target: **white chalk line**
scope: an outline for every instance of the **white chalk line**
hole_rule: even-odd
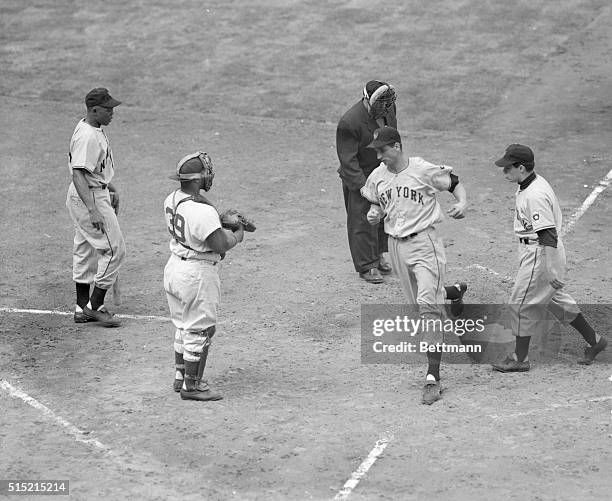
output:
[[[59,426],[70,436],[76,441],[104,454],[108,458],[109,458],[124,471],[127,469],[148,473],[155,471],[159,471],[161,464],[153,458],[132,452],[126,457],[124,455],[113,450],[108,446],[95,438],[88,436],[90,432],[82,430],[77,427],[58,414],[23,391],[15,387],[5,380],[0,378],[0,390],[4,390],[10,396],[20,400],[41,412],[45,418]]]
[[[564,237],[573,231],[574,227],[578,221],[586,212],[594,202],[599,195],[612,183],[612,168],[592,191],[582,204],[568,219],[560,231],[560,237]],[[468,265],[466,269],[479,269],[499,278],[504,281],[508,281],[512,283],[514,279],[513,277],[505,276],[494,270],[485,266],[478,264]]]
[[[0,312],[9,313],[18,313],[37,314],[56,315],[69,316],[74,314],[73,310],[69,312],[64,311],[54,310],[26,309],[0,307]],[[172,321],[169,317],[158,316],[136,315],[116,314],[115,317],[120,318],[138,320],[149,320]]]
[[[572,231],[576,223],[594,202],[599,195],[601,193],[609,186],[612,181],[612,168],[606,176],[602,179],[585,200],[580,208],[571,215],[561,232],[561,236],[564,236]]]
[[[346,482],[341,490],[334,496],[334,501],[343,501],[347,499],[363,477],[368,471],[380,456],[388,445],[393,439],[393,435],[389,434],[384,434],[377,442],[366,458],[352,474],[350,478]]]
[[[376,461],[381,455],[385,449],[394,438],[392,434],[386,432],[377,442],[366,458],[352,474],[343,487],[334,497],[334,501],[343,501],[347,500],[353,490],[356,488],[360,481]],[[520,417],[552,411],[556,409],[572,407],[589,403],[603,402],[612,400],[612,396],[604,396],[587,399],[573,400],[566,403],[552,404],[546,407],[518,413],[500,415],[494,414],[487,415],[489,418],[499,420]],[[612,375],[610,379],[612,382]]]
[[[495,414],[488,415],[489,418],[494,419],[505,419],[526,416],[545,412],[549,412],[557,409],[571,407],[578,405],[590,403],[603,402],[610,400],[612,400],[612,396],[607,396],[603,397],[599,397],[588,399],[575,400],[559,404],[551,404],[545,408],[533,409],[528,411],[510,414],[505,414],[501,415]]]
[[[19,399],[36,409],[42,412],[45,417],[64,428],[64,430],[78,442],[85,444],[108,454],[111,453],[111,449],[96,439],[88,437],[89,432],[81,430],[54,412],[46,406],[30,396],[26,393],[13,386],[5,380],[0,379],[0,388],[6,391],[11,397]]]

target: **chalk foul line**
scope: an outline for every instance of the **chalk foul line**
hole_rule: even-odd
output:
[[[572,231],[576,223],[594,202],[599,195],[609,186],[612,181],[612,168],[606,176],[602,179],[585,200],[579,209],[574,212],[569,218],[561,232],[561,236],[568,234]]]
[[[101,451],[110,454],[111,449],[96,439],[87,436],[89,432],[81,430],[54,412],[46,406],[19,389],[13,386],[5,380],[0,379],[0,388],[8,393],[11,397],[19,399],[36,409],[42,412],[45,417],[63,428],[71,436],[77,441]]]
[[[366,458],[352,474],[350,478],[346,482],[343,487],[334,498],[334,501],[345,501],[355,488],[363,477],[381,455],[387,446],[393,439],[393,435],[389,434],[384,434],[377,442]]]
[[[72,311],[68,312],[65,311],[53,310],[27,309],[0,307],[0,312],[9,313],[18,313],[37,314],[56,315],[69,316],[75,314]],[[115,317],[120,318],[138,320],[151,320],[172,321],[169,317],[158,316],[138,315],[116,314]]]

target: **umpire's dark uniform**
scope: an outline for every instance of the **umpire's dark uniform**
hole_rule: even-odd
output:
[[[361,99],[345,113],[338,123],[336,137],[337,154],[340,161],[338,172],[342,182],[345,205],[347,213],[347,226],[349,246],[356,271],[362,273],[379,266],[379,255],[388,250],[387,236],[384,232],[383,223],[373,226],[368,223],[366,216],[371,203],[361,196],[360,191],[370,173],[380,164],[375,150],[366,146],[373,140],[373,132],[382,125],[388,125],[397,128],[396,109],[395,104],[385,118],[377,121],[370,116]]]

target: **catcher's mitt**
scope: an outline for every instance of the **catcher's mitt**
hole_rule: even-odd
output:
[[[245,231],[249,232],[253,232],[257,229],[253,221],[243,215],[239,211],[232,209],[228,209],[221,214],[220,217],[222,227],[234,231],[238,229],[242,225]]]

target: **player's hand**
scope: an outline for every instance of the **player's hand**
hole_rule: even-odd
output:
[[[559,289],[563,288],[565,284],[559,280],[558,279],[554,279],[548,283],[555,289]]]
[[[110,191],[109,189],[109,193],[111,202],[111,206],[116,214],[118,215],[119,209],[119,193],[115,190]]]
[[[94,206],[89,212],[90,220],[95,229],[105,232],[104,224],[104,220],[99,210]]]
[[[542,252],[542,258],[544,259],[545,271],[545,278],[554,289],[559,289],[563,288],[565,284],[562,279],[564,267],[559,249],[548,246],[544,246]]]
[[[372,204],[366,216],[367,220],[370,225],[374,225],[378,224],[381,220],[384,213],[381,207],[376,205]]]
[[[450,217],[454,219],[461,219],[465,217],[465,215],[466,205],[464,204],[459,203],[454,205],[446,211],[449,217]]]

